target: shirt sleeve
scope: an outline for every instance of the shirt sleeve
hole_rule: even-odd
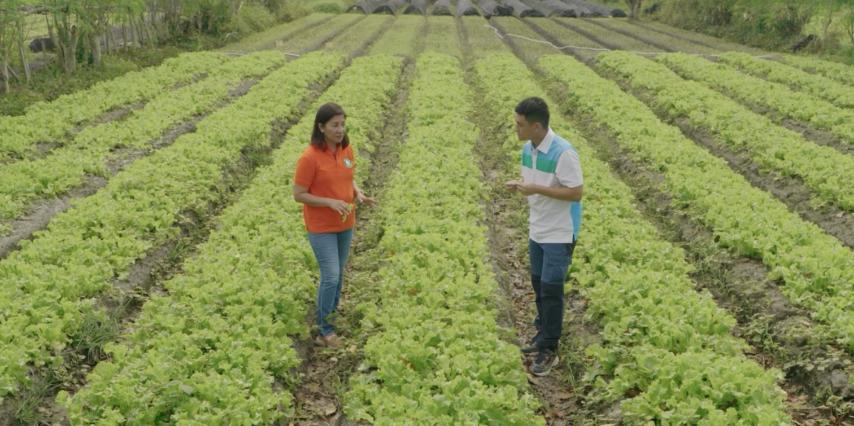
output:
[[[294,184],[307,188],[311,187],[312,183],[313,183],[316,171],[316,164],[313,158],[304,154],[299,158],[297,165],[294,180]]]
[[[525,182],[525,169],[524,160],[525,152],[526,148],[524,146],[520,151],[519,156],[520,160],[519,165],[519,173],[520,181]]]
[[[556,168],[556,177],[561,186],[572,188],[583,185],[583,177],[579,158],[577,153],[572,150],[567,150],[560,155]]]

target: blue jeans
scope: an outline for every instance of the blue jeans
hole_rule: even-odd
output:
[[[564,286],[568,269],[572,261],[572,255],[577,241],[572,243],[538,243],[529,239],[529,256],[531,267],[531,279],[534,292],[537,311],[536,324],[538,331],[533,343],[541,349],[557,350],[558,342],[562,332],[562,325],[564,309]]]
[[[308,233],[308,238],[320,268],[320,279],[317,296],[317,321],[322,337],[334,332],[332,325],[328,322],[328,318],[337,308],[339,302],[343,281],[344,272],[348,256],[353,233],[353,228],[339,233]]]

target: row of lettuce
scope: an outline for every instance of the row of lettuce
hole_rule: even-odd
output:
[[[553,106],[552,127],[572,143],[582,158],[585,180],[585,219],[572,273],[587,304],[587,315],[601,326],[601,343],[585,348],[589,361],[585,378],[597,390],[596,395],[610,401],[621,401],[621,415],[626,424],[779,424],[788,422],[784,405],[785,395],[775,384],[781,374],[775,370],[765,370],[743,354],[748,345],[731,335],[736,319],[719,307],[708,293],[696,291],[690,275],[692,270],[681,249],[666,241],[633,205],[634,191],[613,174],[606,163],[599,161],[585,139],[569,127],[560,113],[563,107],[536,84],[537,79],[527,67],[509,52],[490,55],[479,55],[473,70],[491,121],[483,127],[493,130],[494,146],[503,150],[508,164],[517,165],[519,148],[514,132],[503,125],[518,99],[517,93],[543,97]],[[467,23],[468,39],[475,40],[491,37],[489,32]],[[564,68],[563,73],[575,73],[573,69]]]
[[[51,102],[38,103],[29,107],[23,116],[0,116],[0,134],[4,135],[0,141],[0,162],[30,157],[38,154],[38,144],[46,142],[61,143],[66,134],[79,124],[90,121],[115,108],[148,100],[168,91],[177,85],[184,84],[204,74],[227,61],[227,55],[210,52],[184,54],[167,60],[159,66],[128,73],[121,77],[96,84],[88,89],[63,96]]]
[[[819,74],[813,74],[779,62],[761,59],[745,53],[729,52],[719,56],[720,60],[741,70],[748,74],[786,85],[794,89],[808,93],[843,108],[854,108],[854,87],[836,81]]]
[[[90,123],[107,112],[145,102],[205,76],[214,74],[215,69],[228,61],[228,55],[216,52],[197,52],[184,54],[166,60],[159,66],[128,73],[118,78],[96,84],[85,90],[62,96],[54,101],[38,103],[29,107],[23,116],[0,116],[0,164],[40,156],[40,145],[63,145],[76,127]],[[327,40],[362,18],[355,15],[342,15],[330,18],[324,14],[305,18],[297,22],[285,24],[287,28],[304,25],[299,31],[267,36],[275,39],[270,47],[278,47],[290,53],[295,54],[318,47],[318,43]],[[360,37],[352,37],[348,41],[359,41]],[[323,26],[314,25],[324,21],[328,21]],[[250,43],[249,48],[258,47]]]
[[[846,144],[854,144],[854,110],[839,107],[808,93],[793,90],[787,86],[742,73],[732,67],[719,63],[714,63],[699,57],[680,53],[661,55],[657,59],[685,78],[702,82],[741,101],[777,112],[782,117],[807,123],[814,128],[828,132]],[[786,136],[785,140],[799,136],[791,132],[776,131]],[[760,124],[764,130],[759,134],[767,135],[764,129],[769,126],[766,119],[762,119]],[[744,114],[746,118],[753,119],[754,114]]]
[[[830,61],[820,60],[815,58],[795,55],[784,55],[780,60],[785,63],[809,72],[815,73],[849,86],[854,87],[854,68],[848,65]]]
[[[116,149],[126,148],[143,149],[149,147],[168,130],[185,123],[194,117],[206,114],[220,107],[240,84],[269,72],[271,68],[281,66],[285,61],[285,56],[275,51],[265,51],[230,59],[206,70],[207,77],[175,90],[166,90],[148,101],[141,109],[133,110],[125,119],[83,127],[81,132],[67,139],[59,138],[60,146],[44,155],[25,159],[0,167],[0,221],[10,222],[26,213],[35,202],[63,194],[82,185],[94,174],[108,178],[107,161]],[[301,39],[315,44],[326,39],[336,31],[345,31],[326,43],[325,50],[336,50],[346,54],[359,49],[370,38],[378,33],[386,22],[384,17],[370,17],[361,25],[348,28],[339,26],[324,27],[317,31],[303,31],[293,43],[303,46]],[[12,228],[5,227],[6,233]]]
[[[685,210],[713,232],[721,245],[737,254],[759,259],[770,268],[770,279],[782,281],[784,293],[793,301],[809,309],[828,326],[822,328],[850,351],[854,348],[854,320],[852,316],[852,252],[836,239],[826,234],[814,224],[803,220],[772,196],[753,187],[741,176],[731,170],[725,162],[704,150],[682,135],[677,128],[664,124],[643,104],[621,90],[619,86],[602,78],[585,66],[567,56],[548,55],[541,65],[552,79],[567,89],[566,107],[592,116],[597,126],[607,129],[618,143],[650,169],[663,172],[667,182],[666,191],[676,200],[676,206]],[[665,67],[626,52],[611,52],[601,55],[596,64],[603,74],[621,76],[661,99],[660,105],[671,117],[686,118],[727,144],[752,150],[750,154],[767,165],[772,164],[784,175],[792,176],[794,170],[801,170],[799,178],[812,180],[812,188],[819,188],[825,194],[816,193],[815,200],[819,203],[834,203],[842,210],[849,206],[852,194],[844,180],[837,180],[831,172],[844,176],[849,171],[836,165],[848,163],[848,157],[827,147],[818,147],[788,133],[766,126],[767,120],[754,116],[754,124],[713,110],[717,108],[730,112],[740,110],[736,104],[702,86],[683,81]],[[782,143],[804,152],[807,158],[794,158],[772,146],[763,131],[790,137]],[[784,68],[799,75],[800,71],[781,63],[747,57],[750,62],[763,61],[771,68]],[[773,160],[756,148],[765,146],[788,161]],[[519,34],[533,36],[533,31],[516,24],[511,30]],[[670,64],[681,60],[681,55],[662,55],[661,61]],[[811,171],[805,164],[815,159],[825,170]],[[729,130],[730,121],[713,119],[724,115],[740,124]],[[671,89],[667,84],[672,86],[691,85],[691,90]],[[733,53],[724,56],[742,58],[746,56]],[[822,78],[809,74],[803,78]]]
[[[59,195],[83,184],[89,175],[110,176],[105,168],[106,160],[114,150],[122,148],[146,149],[168,130],[196,116],[209,113],[218,107],[242,81],[261,76],[284,64],[284,56],[276,52],[263,52],[228,60],[217,66],[210,68],[209,77],[173,91],[166,91],[153,98],[141,109],[133,111],[126,119],[87,127],[62,146],[53,150],[43,157],[18,161],[0,168],[0,220],[14,219],[23,214],[34,201]]]
[[[640,91],[649,93],[653,101],[651,106],[660,108],[663,114],[673,119],[684,119],[692,126],[708,132],[718,141],[738,152],[744,152],[759,166],[776,171],[785,176],[794,176],[800,179],[818,201],[835,205],[841,210],[849,212],[854,210],[854,189],[850,184],[854,179],[854,159],[830,147],[817,145],[794,132],[776,125],[768,118],[754,113],[747,108],[698,82],[684,80],[664,65],[628,52],[609,52],[598,57],[596,64],[604,71]],[[682,56],[664,56],[661,60],[667,64],[693,62],[693,58]]]
[[[30,381],[30,367],[56,368],[62,361],[61,353],[68,345],[83,338],[87,318],[106,318],[95,297],[112,290],[115,279],[124,279],[135,263],[152,249],[177,236],[185,214],[203,215],[228,189],[224,184],[223,175],[239,162],[244,152],[270,146],[269,137],[273,120],[290,118],[297,114],[299,103],[313,91],[313,86],[332,76],[344,61],[339,55],[310,54],[273,72],[241,98],[198,123],[196,132],[182,136],[170,146],[135,162],[112,179],[107,186],[94,195],[78,201],[73,208],[53,218],[48,227],[0,262],[0,304],[2,341],[10,343],[0,346],[0,396],[9,395]]]
[[[349,391],[345,395],[345,410],[350,420],[364,420],[377,425],[417,424],[544,424],[535,413],[538,403],[527,391],[526,378],[516,346],[501,340],[502,330],[497,324],[496,300],[497,284],[490,266],[482,203],[487,191],[472,153],[478,130],[467,118],[475,106],[458,58],[430,51],[419,58],[407,105],[407,138],[400,150],[399,163],[388,182],[379,219],[384,232],[377,249],[382,262],[376,282],[376,302],[359,307],[364,313],[362,327],[369,336],[364,349],[366,371],[351,378]]]
[[[617,84],[602,78],[581,63],[564,55],[545,56],[539,63],[548,76],[568,89],[564,106],[587,113],[594,123],[607,129],[617,143],[644,166],[661,173],[664,179],[662,188],[673,197],[674,203],[713,231],[719,243],[736,254],[759,259],[771,269],[771,279],[781,279],[783,292],[793,301],[812,310],[818,319],[830,325],[840,344],[851,350],[854,346],[854,319],[851,308],[854,274],[852,252],[813,224],[803,220],[771,195],[753,187],[741,176],[729,169],[725,161],[697,146],[676,128],[662,123],[647,106],[623,92]],[[608,53],[598,62],[603,68],[613,64],[613,70],[627,57],[621,53]]]
[[[262,169],[236,203],[228,207],[218,219],[217,228],[195,256],[183,266],[184,273],[164,283],[168,294],[154,297],[146,303],[133,328],[121,341],[109,348],[113,359],[99,364],[87,379],[88,385],[73,396],[63,395],[58,399],[69,409],[71,423],[143,424],[191,422],[195,424],[269,424],[293,411],[292,391],[298,379],[294,368],[302,362],[293,348],[293,338],[306,338],[310,329],[304,319],[313,302],[316,263],[305,239],[301,205],[293,201],[290,184],[297,160],[305,147],[313,124],[314,112],[311,108],[290,131],[281,146],[273,152],[273,164]],[[390,98],[396,90],[402,60],[386,56],[360,57],[344,70],[336,83],[313,103],[315,108],[330,100],[347,106],[348,131],[356,149],[361,150],[378,136]],[[310,62],[333,69],[340,64],[340,57],[323,55],[297,60],[292,71],[303,68],[309,73],[320,71]],[[278,90],[265,93],[274,100],[284,87],[296,89],[293,85],[279,85]],[[260,127],[257,134],[267,135],[269,128]],[[357,159],[359,169],[367,166]]]
[[[477,130],[464,119],[472,104],[457,59],[432,53],[420,58],[407,112],[410,118],[399,167],[392,177],[380,218],[385,233],[379,248],[386,255],[376,288],[378,304],[359,307],[366,312],[363,325],[372,333],[364,352],[371,372],[356,376],[346,398],[348,415],[379,424],[396,424],[417,419],[427,423],[465,422],[511,424],[543,423],[533,412],[537,404],[525,391],[526,383],[516,347],[500,340],[494,305],[496,285],[490,269],[484,228],[479,225],[484,189],[470,151]],[[301,207],[290,198],[288,182],[304,145],[298,131],[309,132],[313,117],[309,114],[291,132],[269,168],[263,169],[240,200],[224,213],[217,231],[184,268],[186,272],[165,284],[170,295],[149,300],[132,332],[120,344],[111,345],[112,361],[102,363],[88,376],[89,385],[72,397],[64,394],[58,399],[68,408],[72,422],[191,422],[268,423],[288,413],[293,404],[290,388],[296,381],[292,368],[299,363],[290,338],[307,334],[305,315],[311,304],[314,262],[302,236]],[[347,103],[348,130],[359,150],[372,150],[369,140],[375,139],[397,82],[401,60],[383,56],[357,59],[322,99]]]

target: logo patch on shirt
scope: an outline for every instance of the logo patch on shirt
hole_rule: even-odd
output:
[[[343,162],[346,168],[351,168],[353,167],[353,163],[351,159],[347,158],[344,158]]]

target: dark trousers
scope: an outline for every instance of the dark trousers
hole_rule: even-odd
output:
[[[572,261],[572,255],[577,241],[572,243],[538,243],[529,239],[529,256],[531,268],[531,281],[534,292],[537,311],[537,318],[535,322],[538,332],[534,343],[541,349],[557,350],[559,339],[561,335],[564,309],[564,287],[568,269]]]

